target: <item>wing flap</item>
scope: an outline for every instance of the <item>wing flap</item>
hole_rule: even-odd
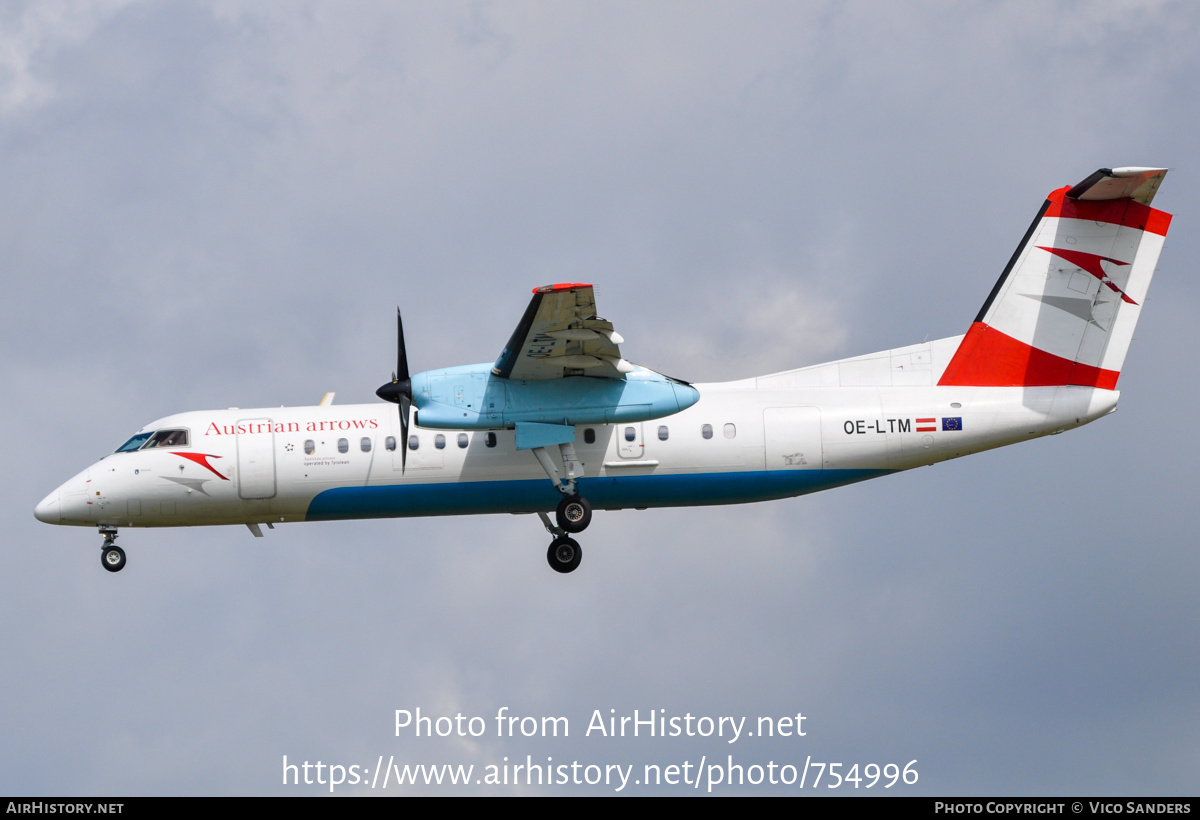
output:
[[[519,380],[541,380],[583,375],[620,379],[633,368],[621,358],[619,346],[624,340],[613,328],[611,323],[597,315],[593,287],[584,283],[566,283],[535,288],[529,306],[491,372],[498,377]]]

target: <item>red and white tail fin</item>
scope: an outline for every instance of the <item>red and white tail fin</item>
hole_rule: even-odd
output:
[[[1016,386],[1081,385],[1114,389],[1172,217],[1149,206],[1167,169],[1145,168],[1100,169],[1079,184],[1051,192],[940,379],[940,385]]]

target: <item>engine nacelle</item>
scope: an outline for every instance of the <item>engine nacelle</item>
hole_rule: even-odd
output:
[[[412,377],[413,402],[417,410],[417,424],[422,427],[448,429],[493,429],[513,426],[518,422],[577,425],[646,421],[674,414],[696,403],[700,395],[695,388],[639,366],[624,379],[577,376],[567,378],[523,381],[498,378],[491,373],[492,364],[479,364],[419,373]]]

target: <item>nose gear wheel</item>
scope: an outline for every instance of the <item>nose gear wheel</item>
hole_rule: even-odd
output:
[[[126,563],[126,556],[123,550],[119,547],[113,545],[109,545],[102,548],[101,562],[104,569],[110,572],[117,572],[123,569]]]

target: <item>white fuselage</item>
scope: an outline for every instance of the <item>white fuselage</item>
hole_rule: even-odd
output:
[[[1085,424],[1116,409],[1117,391],[1088,387],[938,387],[929,382],[958,339],[947,340],[744,381],[696,386],[702,396],[694,406],[670,416],[642,423],[577,426],[574,446],[583,469],[578,491],[597,509],[739,503],[798,495],[993,448]],[[37,516],[47,522],[82,526],[141,527],[271,523],[309,520],[554,510],[560,495],[532,453],[515,449],[514,431],[429,429],[413,424],[402,471],[400,420],[395,405],[377,404],[187,412],[157,420],[143,430],[183,429],[189,445],[112,453],[69,480],[38,505]]]

